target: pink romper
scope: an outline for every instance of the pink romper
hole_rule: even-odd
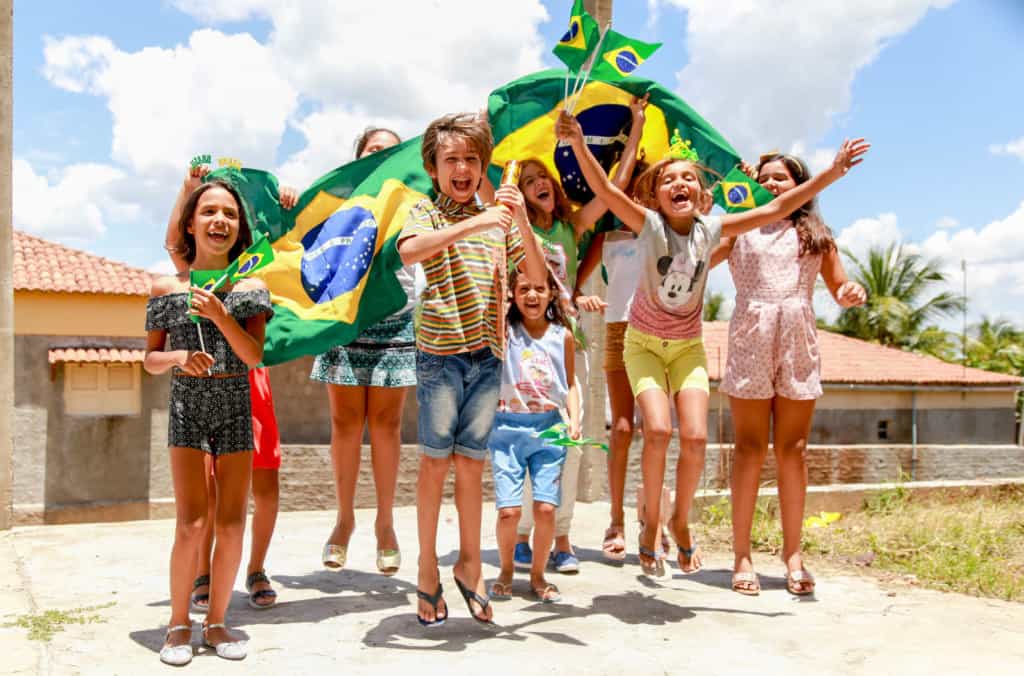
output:
[[[777,396],[797,400],[811,400],[822,396],[820,359],[812,297],[822,258],[821,254],[798,256],[799,242],[796,229],[790,221],[783,220],[737,236],[729,258],[729,265],[736,289],[736,305],[729,326],[727,365],[721,388],[729,396],[746,399],[767,399]]]

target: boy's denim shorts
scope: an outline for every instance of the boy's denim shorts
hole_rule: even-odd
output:
[[[418,430],[421,453],[434,458],[445,458],[455,454],[481,461],[487,456],[488,443],[499,397],[502,363],[487,347],[476,351],[449,355],[438,355],[417,350],[417,380]]]
[[[497,509],[522,506],[522,498],[527,471],[530,477],[533,500],[558,506],[560,502],[562,468],[566,459],[566,452],[564,448],[551,445],[536,436],[541,432],[562,421],[559,410],[541,413],[497,413],[490,439],[490,445]]]

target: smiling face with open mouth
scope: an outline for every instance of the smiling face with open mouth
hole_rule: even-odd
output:
[[[655,190],[659,209],[664,216],[671,219],[695,218],[702,213],[705,200],[705,191],[700,181],[699,170],[693,163],[681,160],[669,163],[661,170]]]
[[[428,174],[436,181],[440,191],[457,202],[464,204],[470,202],[474,197],[479,186],[482,174],[482,163],[480,154],[467,137],[447,133],[438,144],[435,159],[435,169],[428,168]]]
[[[520,178],[519,186],[527,203],[537,210],[551,215],[556,209],[556,200],[554,184],[546,169],[541,165],[533,161],[524,163]]]
[[[525,322],[532,324],[540,322],[545,319],[548,306],[552,300],[553,292],[546,278],[543,284],[534,284],[523,274],[517,278],[513,291],[513,300]]]
[[[232,194],[221,187],[213,187],[200,194],[188,232],[195,238],[197,251],[203,251],[212,256],[228,255],[237,240],[239,231],[239,206]]]

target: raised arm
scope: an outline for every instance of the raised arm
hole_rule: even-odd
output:
[[[632,124],[628,138],[619,163],[612,179],[612,184],[624,192],[628,186],[636,164],[636,158],[642,136],[645,123],[645,110],[649,95],[645,94],[642,98],[634,97],[630,105],[632,116]],[[574,214],[573,223],[575,229],[577,240],[587,231],[593,228],[596,221],[604,215],[608,208],[604,201],[598,197],[594,197],[581,209]]]
[[[844,141],[831,166],[804,183],[780,195],[767,204],[745,212],[722,216],[722,237],[732,237],[742,233],[786,218],[802,205],[812,200],[815,196],[844,175],[853,167],[863,161],[863,156],[871,147],[862,137],[852,141],[848,140]]]
[[[627,227],[638,233],[642,230],[645,217],[645,209],[631,199],[619,188],[612,183],[585,144],[581,128],[577,120],[563,110],[560,114],[556,127],[556,133],[560,140],[569,142],[580,164],[584,178],[596,197],[604,202],[607,206]]]
[[[186,172],[168,220],[165,236],[165,248],[177,272],[181,273],[189,270],[189,263],[185,260],[183,243],[179,223],[184,206],[191,193],[202,183],[202,179],[210,172],[209,166],[204,164],[192,165]]]
[[[525,256],[524,267],[523,271],[532,284],[543,285],[547,279],[547,266],[539,239],[533,231],[528,219],[523,195],[517,186],[511,185],[501,185],[496,194],[496,199],[502,204],[506,206],[519,233]]]

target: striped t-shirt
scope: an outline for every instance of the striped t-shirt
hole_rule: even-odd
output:
[[[422,351],[442,355],[470,352],[487,347],[501,360],[503,342],[497,334],[498,312],[504,310],[504,302],[499,305],[495,292],[496,271],[502,247],[505,247],[508,269],[518,268],[526,258],[518,230],[514,226],[507,235],[499,228],[478,232],[459,240],[421,263],[428,283],[421,297],[420,320],[416,346]],[[404,238],[442,230],[483,211],[476,203],[460,204],[443,194],[434,201],[424,200],[412,207],[400,237]]]

